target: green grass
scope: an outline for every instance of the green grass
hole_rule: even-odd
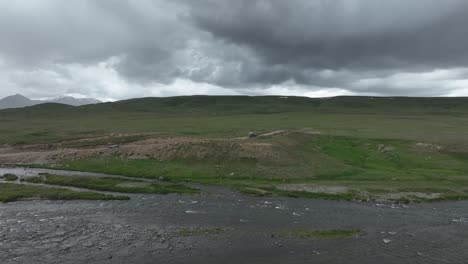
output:
[[[151,183],[135,180],[128,180],[115,178],[105,177],[104,178],[98,177],[67,176],[54,175],[49,174],[42,174],[42,175],[25,179],[26,182],[35,183],[41,183],[53,185],[70,186],[90,189],[102,191],[108,191],[126,193],[147,193],[158,194],[181,193],[194,193],[198,191],[182,184],[164,183]]]
[[[6,174],[1,177],[0,178],[4,179],[6,181],[15,181],[19,178],[16,175],[12,174]]]
[[[453,180],[457,176],[468,175],[468,165],[463,158],[460,159],[452,157],[454,152],[444,151],[434,151],[422,149],[417,149],[417,145],[415,141],[365,139],[348,137],[332,136],[320,136],[313,140],[307,143],[306,147],[310,149],[316,149],[349,169],[344,169],[339,173],[333,175],[324,171],[321,177],[327,179],[379,180],[379,176],[385,179],[391,178],[397,180],[430,180],[438,177]],[[393,148],[388,152],[383,152],[379,149],[381,146]]]
[[[299,229],[295,230],[282,231],[277,235],[287,237],[292,237],[306,239],[340,239],[353,237],[357,236],[361,236],[366,234],[366,232],[360,229],[340,230],[316,230]]]
[[[195,97],[152,98],[78,107],[73,107],[51,104],[42,105],[21,109],[9,109],[0,111],[0,143],[20,144],[25,143],[41,143],[58,142],[64,140],[124,133],[158,133],[169,136],[224,137],[242,136],[247,135],[248,131],[264,132],[282,129],[292,129],[311,128],[321,130],[328,134],[367,138],[385,138],[455,143],[468,143],[466,136],[468,132],[468,98],[394,98],[344,97],[321,99],[291,97],[284,99],[277,97],[251,97],[193,96]]]
[[[122,196],[116,196],[91,192],[79,192],[66,189],[58,188],[51,188],[39,186],[34,186],[17,184],[7,183],[0,183],[0,202],[11,202],[26,199],[36,199],[59,200],[128,200],[130,197]]]

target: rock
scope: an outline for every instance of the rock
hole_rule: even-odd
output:
[[[386,146],[382,144],[379,144],[378,147],[378,151],[384,153],[386,153],[394,151],[394,147],[390,146]]]
[[[165,243],[153,243],[152,248],[154,250],[165,250],[170,248],[171,246],[169,244]]]
[[[461,224],[465,224],[468,223],[468,219],[467,219],[463,217],[459,218],[456,218],[452,219],[452,222]]]

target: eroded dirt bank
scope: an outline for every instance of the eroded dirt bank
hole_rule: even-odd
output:
[[[128,159],[149,159],[163,160],[181,159],[204,160],[219,159],[226,160],[244,158],[250,158],[258,160],[279,161],[286,161],[292,158],[277,145],[271,143],[254,140],[247,137],[231,138],[206,138],[184,137],[163,137],[159,135],[133,134],[128,135],[119,135],[71,140],[48,144],[12,145],[0,145],[0,164],[54,164],[66,160],[82,159],[93,157],[120,157]],[[320,131],[307,129],[301,130],[279,130],[258,135],[256,139],[265,139],[293,134],[314,135],[321,134]]]
[[[369,203],[358,203],[282,198],[255,198],[224,190],[213,188],[202,194],[194,196],[176,195],[131,195],[131,201],[29,201],[0,204],[0,257],[4,263],[222,263],[466,263],[468,242],[465,238],[468,234],[468,202],[401,205]],[[324,240],[284,237],[277,235],[286,230],[316,229],[355,229],[365,230],[367,235],[348,238]]]
[[[160,160],[169,160],[177,158],[188,159],[223,159],[240,158],[244,157],[249,158],[274,160],[287,159],[273,144],[250,141],[242,138],[232,139],[205,139],[178,137],[176,138],[153,138],[120,144],[99,144],[94,146],[76,147],[68,147],[61,144],[43,144],[10,146],[8,145],[0,146],[0,164],[52,164],[67,160],[82,159],[92,157],[112,157],[116,156],[129,159],[145,159],[150,158]]]

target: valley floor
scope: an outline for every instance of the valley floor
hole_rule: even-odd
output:
[[[317,263],[466,263],[468,226],[468,111],[466,98],[401,98],[341,97],[324,99],[263,97],[194,97],[148,98],[82,107],[71,107],[53,104],[0,111],[0,202],[0,246],[0,263]],[[257,132],[257,137],[249,138],[249,131]]]
[[[21,192],[21,186],[42,188],[39,193],[28,188],[20,196],[4,197],[5,201],[19,201],[0,204],[0,259],[5,263],[253,263],[463,263],[467,259],[468,201],[426,203],[415,202],[466,199],[464,149],[413,141],[379,140],[329,136],[312,131],[283,131],[252,139],[242,138],[220,139],[163,138],[151,136],[109,145],[108,140],[69,142],[80,146],[38,145],[6,146],[1,149],[0,159],[2,163],[27,163],[40,168],[0,167],[0,191],[7,191],[13,184],[19,186],[14,191]],[[55,196],[46,195],[48,188],[54,188]],[[62,201],[60,199],[87,199]]]

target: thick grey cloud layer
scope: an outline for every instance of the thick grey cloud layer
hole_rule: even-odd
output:
[[[279,94],[315,96],[325,96],[343,94],[449,96],[468,95],[468,0],[398,0],[386,1],[364,0],[196,0],[69,0],[17,0],[19,1],[0,1],[0,97],[19,92],[34,97],[51,97],[65,94],[96,97],[102,99],[118,99],[142,96],[163,96],[187,94]]]
[[[193,20],[203,29],[234,43],[241,44],[254,48],[268,63],[291,64],[312,67],[340,68],[345,67],[401,67],[402,65],[429,64],[440,66],[451,66],[462,63],[468,55],[466,47],[468,43],[468,2],[464,0],[439,1],[435,0],[398,0],[386,1],[364,0],[357,1],[349,0],[292,0],[288,1],[276,0],[269,1],[253,0],[227,1],[208,0],[206,5],[194,5]]]

